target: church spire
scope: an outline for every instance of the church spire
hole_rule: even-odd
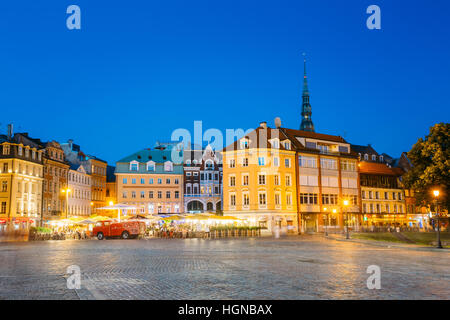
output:
[[[311,106],[309,100],[309,93],[307,80],[306,67],[306,57],[305,53],[303,53],[304,59],[304,78],[303,82],[302,103],[302,111],[301,113],[302,119],[300,127],[300,130],[314,132],[314,126],[311,119]]]

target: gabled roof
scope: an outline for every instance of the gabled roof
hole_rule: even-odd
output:
[[[243,139],[248,139],[249,143],[248,149],[265,148],[269,149],[286,150],[282,143],[279,144],[279,148],[272,148],[272,143],[271,145],[270,140],[277,138],[281,141],[288,140],[293,144],[293,148],[289,151],[295,150],[295,148],[302,148],[301,144],[297,141],[293,140],[280,129],[258,127],[254,130],[242,137],[226,147],[223,151],[229,151],[242,150],[239,142]]]

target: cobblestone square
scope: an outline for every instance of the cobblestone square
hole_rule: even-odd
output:
[[[281,239],[270,238],[209,240],[197,239],[171,239],[84,241],[63,241],[0,243],[0,299],[450,299],[450,251],[415,250],[383,247],[360,243],[328,240],[317,237],[293,237]],[[369,265],[378,265],[381,269],[381,290],[367,290],[366,281],[369,275],[365,271]],[[67,288],[67,268],[71,265],[77,265],[81,268],[82,286],[77,290]]]

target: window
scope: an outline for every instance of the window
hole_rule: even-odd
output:
[[[179,184],[179,180],[177,177],[174,181],[174,182],[177,186]]]
[[[392,192],[392,197],[393,195],[392,199],[394,200],[398,200],[396,198],[396,193],[394,192]]]
[[[243,196],[243,204],[244,206],[248,206],[249,204],[249,195],[248,193],[244,193]]]
[[[153,194],[154,196],[153,191],[149,191],[149,198],[152,199],[153,199]]]
[[[179,199],[179,191],[175,191],[175,199]]]
[[[10,145],[6,144],[4,144],[3,147],[3,155],[8,155],[10,152]]]
[[[320,160],[321,164],[321,168],[323,169],[336,170],[337,168],[337,161],[334,159],[323,158],[321,159]]]
[[[145,184],[145,179],[143,178],[141,178],[140,181],[141,184]]]
[[[369,160],[369,155],[368,154],[364,154],[364,160],[367,161]]]
[[[291,149],[291,145],[289,141],[285,141],[287,142],[284,142],[284,146],[286,150],[290,150]]]
[[[280,166],[279,165],[279,158],[278,157],[274,157],[273,160],[273,165],[276,167]]]
[[[286,205],[292,205],[292,197],[290,193],[287,193],[286,196]]]
[[[170,179],[166,179],[166,184],[170,184]]]
[[[259,193],[259,205],[266,205],[266,193]]]
[[[229,168],[235,168],[235,159],[230,159],[229,162]]]
[[[127,193],[125,190],[122,195],[123,198],[127,198]]]
[[[249,164],[248,159],[249,158],[243,158],[242,161],[242,166],[244,167],[248,167],[248,162]]]
[[[285,166],[286,168],[290,168],[291,164],[290,159],[285,159]]]
[[[157,195],[158,193],[158,198],[161,199],[162,197],[162,191],[158,191]]]
[[[148,163],[147,161],[147,171],[155,171],[155,163],[153,161],[149,161]]]
[[[265,165],[265,158],[263,157],[258,157],[258,165],[263,166]]]
[[[312,157],[300,156],[299,159],[299,166],[303,167],[316,168],[317,166],[317,162],[316,158]]]
[[[131,162],[130,165],[130,170],[133,171],[138,171],[138,162]]]
[[[384,199],[387,199],[385,200],[389,199],[388,192],[384,192]]]
[[[266,183],[266,175],[264,174],[259,174],[258,177],[258,184],[261,185],[265,185]]]
[[[134,178],[132,178],[132,184],[136,184],[136,179]]]
[[[376,155],[372,155],[372,161],[376,161]]]
[[[384,161],[384,158],[381,154],[379,157],[379,161],[382,162]]]
[[[234,194],[230,194],[230,206],[235,206],[236,204],[236,195]]]
[[[6,202],[2,202],[1,204],[1,208],[0,213],[5,214],[6,214]]]
[[[145,191],[141,191],[140,196],[141,198],[145,198]]]
[[[375,199],[379,199],[379,193],[377,190],[375,193]]]
[[[286,178],[286,186],[291,186],[291,176],[290,175],[286,175],[285,180]]]
[[[314,193],[300,193],[300,203],[303,204],[317,204],[318,195]]]
[[[275,205],[280,205],[281,203],[280,197],[281,198],[279,193],[275,193]]]
[[[169,199],[171,198],[171,192],[170,191],[166,191],[166,198]]]
[[[169,172],[173,171],[173,163],[170,161],[166,161],[164,164],[164,171]]]
[[[7,181],[3,181],[2,184],[2,192],[7,192]]]
[[[341,160],[341,170],[346,171],[356,171],[356,163],[355,161],[345,160]]]
[[[149,180],[149,184],[153,184],[153,178],[150,178]]]
[[[132,198],[136,198],[136,192],[134,191],[132,191]]]
[[[246,174],[242,176],[242,185],[247,186],[249,185],[249,176],[250,175]]]
[[[398,200],[402,200],[402,193],[400,192],[398,192]]]
[[[236,180],[235,176],[230,176],[230,182],[229,180],[230,184],[228,185],[232,186],[235,186],[235,182]]]
[[[4,163],[3,166],[3,173],[7,173],[8,171],[8,163]]]
[[[24,147],[20,146],[18,148],[18,155],[21,156],[23,155],[23,148]]]
[[[160,178],[158,178],[157,181],[158,184],[162,184],[162,179]]]
[[[280,181],[279,176],[280,175],[274,175],[274,185],[279,185],[280,184],[279,179]]]
[[[241,149],[249,149],[249,144],[248,140],[241,140],[240,146],[241,144]]]
[[[365,191],[362,191],[362,199],[365,199],[366,193],[365,195]]]

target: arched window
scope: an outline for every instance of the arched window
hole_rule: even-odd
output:
[[[364,155],[364,160],[368,161],[369,159],[369,155],[367,154]]]
[[[212,170],[214,167],[213,161],[212,160],[208,160],[205,162],[205,166],[207,170]]]
[[[131,161],[130,164],[130,171],[138,171],[139,167],[139,162],[135,161]]]

